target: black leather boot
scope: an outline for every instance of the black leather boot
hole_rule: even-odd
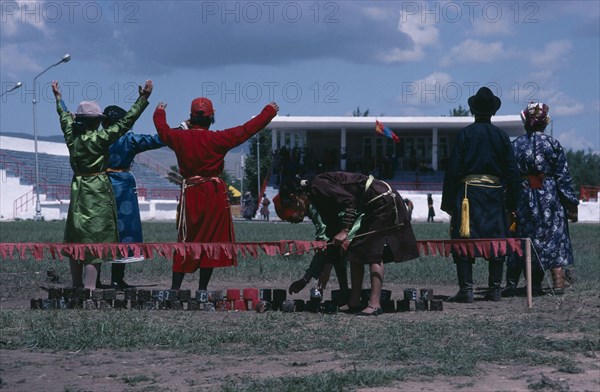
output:
[[[501,300],[501,285],[503,273],[504,262],[504,258],[495,258],[489,260],[489,271],[488,284],[489,288],[487,293],[484,298],[485,300],[497,302]]]
[[[183,280],[185,276],[185,273],[181,272],[172,272],[172,282],[171,289],[174,290],[179,290],[181,287]]]
[[[535,268],[536,269],[532,269],[532,295],[535,296],[542,296],[546,294],[542,288],[542,283],[545,276],[545,272],[543,270]]]
[[[455,257],[454,260],[456,264],[457,274],[459,285],[459,289],[458,293],[450,297],[446,300],[447,302],[462,303],[473,303],[473,286],[472,271],[473,265],[472,260],[458,257]]]
[[[200,268],[199,273],[199,290],[207,290],[208,284],[211,278],[213,272],[213,268]]]
[[[118,289],[122,289],[134,287],[127,284],[124,280],[125,268],[125,264],[119,263],[113,263],[111,266],[111,286]]]
[[[522,267],[516,265],[512,263],[507,264],[506,275],[506,286],[501,292],[501,297],[513,297],[516,295],[516,291],[521,273],[522,273]]]

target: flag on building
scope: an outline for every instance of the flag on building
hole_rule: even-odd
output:
[[[376,125],[375,132],[379,134],[387,137],[392,139],[395,143],[399,143],[400,139],[393,131],[377,120],[376,121]]]

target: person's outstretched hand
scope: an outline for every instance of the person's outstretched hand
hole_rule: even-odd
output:
[[[272,102],[268,105],[274,108],[277,113],[279,110],[279,106],[276,104],[278,103]]]
[[[167,104],[162,102],[159,102],[156,108],[157,110],[160,109],[165,110],[167,106]]]
[[[144,96],[147,100],[149,98],[153,90],[153,84],[152,80],[147,80],[145,83],[144,87],[142,89],[142,86],[138,86],[139,92],[140,97]]]
[[[58,82],[56,81],[52,81],[51,87],[52,85],[52,90],[57,101],[61,100],[62,97],[60,92]]]

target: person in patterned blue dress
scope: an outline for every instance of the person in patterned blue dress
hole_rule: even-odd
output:
[[[120,243],[134,243],[143,242],[142,228],[138,200],[136,180],[130,169],[136,155],[145,151],[165,147],[158,135],[140,135],[129,131],[110,146],[108,167],[107,172],[113,187],[117,206],[117,225]],[[111,286],[121,289],[131,287],[124,281],[125,267],[125,261],[135,261],[129,257],[112,263],[111,270]],[[123,117],[126,112],[118,106],[108,106],[104,111],[105,118],[102,123],[104,129],[109,127]]]
[[[564,290],[565,268],[574,262],[568,225],[568,218],[577,221],[578,199],[574,191],[571,177],[563,149],[559,141],[543,132],[550,122],[549,109],[546,104],[532,102],[520,113],[527,133],[515,139],[512,143],[522,180],[521,194],[517,208],[515,238],[531,238],[534,251],[532,257],[532,288],[535,295],[543,294],[541,285],[547,270],[552,272],[554,291],[559,294]],[[506,277],[507,285],[501,294],[506,297],[514,296],[518,282],[524,263],[523,258],[514,254],[508,258]]]

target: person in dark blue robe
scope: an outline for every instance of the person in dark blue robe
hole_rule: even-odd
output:
[[[134,175],[130,170],[136,155],[145,151],[165,147],[158,135],[140,135],[129,131],[110,146],[107,172],[114,191],[117,207],[117,225],[120,243],[136,243],[143,242],[143,238],[136,181]],[[125,267],[126,262],[141,261],[130,257],[114,260],[111,267],[111,286],[121,289],[131,287],[124,281]],[[120,119],[126,112],[118,106],[108,106],[104,111],[105,118],[102,124],[105,129]]]
[[[543,132],[550,122],[549,111],[547,104],[531,102],[521,113],[526,133],[512,142],[522,182],[521,193],[517,210],[516,226],[514,235],[518,238],[531,238],[534,249],[532,267],[532,287],[534,294],[543,294],[542,283],[546,271],[550,269],[553,279],[553,286],[555,293],[562,293],[565,286],[565,269],[574,262],[567,218],[577,221],[578,198],[575,193],[565,154],[559,141]],[[506,287],[501,294],[506,297],[515,295],[518,282],[524,263],[523,258],[512,254],[507,260]]]
[[[456,139],[444,180],[441,209],[451,215],[451,239],[506,238],[510,236],[507,211],[515,212],[521,184],[514,154],[508,135],[503,130],[491,124],[491,118],[501,106],[501,102],[488,87],[482,87],[468,101],[471,113],[476,117],[474,123],[462,129]],[[473,287],[472,266],[475,260],[453,253],[453,258],[456,265],[459,287],[459,293],[447,299],[450,302],[473,303]],[[505,257],[489,258],[489,290],[485,296],[487,300],[497,301],[501,300],[501,287]]]

